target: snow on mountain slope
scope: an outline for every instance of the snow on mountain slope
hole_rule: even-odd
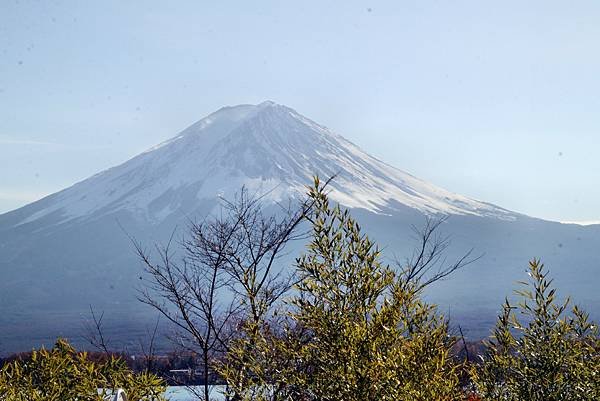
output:
[[[457,260],[470,248],[485,256],[450,280],[437,283],[430,300],[448,310],[466,331],[477,330],[477,339],[487,335],[495,320],[498,306],[510,295],[529,257],[542,257],[561,286],[562,294],[576,294],[578,302],[592,312],[600,310],[598,279],[600,226],[584,227],[545,221],[521,215],[441,189],[373,158],[342,137],[284,106],[266,102],[259,105],[245,105],[223,108],[191,126],[172,139],[152,148],[128,161],[41,200],[0,216],[0,325],[4,330],[1,344],[5,350],[27,350],[43,342],[50,346],[56,337],[80,338],[81,318],[89,314],[89,305],[106,313],[112,322],[107,321],[107,333],[124,344],[144,335],[157,316],[136,299],[136,289],[143,283],[140,262],[130,241],[134,239],[144,246],[163,244],[174,235],[184,236],[189,219],[201,218],[218,206],[219,194],[228,199],[245,184],[251,192],[266,193],[264,200],[276,201],[303,195],[314,174],[326,177],[337,174],[331,185],[331,198],[353,209],[352,214],[385,251],[386,259],[408,257],[414,250],[412,227],[423,224],[423,214],[452,214],[441,232],[452,236],[453,242],[446,255],[449,260]],[[290,259],[300,254],[303,245],[297,243],[290,250]],[[289,261],[280,261],[283,268],[291,267]]]
[[[399,204],[430,214],[435,213],[484,216],[513,221],[517,215],[501,208],[456,194],[432,185],[370,156],[349,141],[287,107],[269,101],[257,105],[243,105],[223,108],[187,128],[177,136],[151,149],[116,167],[109,169],[45,199],[42,207],[20,221],[17,225],[30,223],[50,214],[59,216],[58,223],[121,210],[127,210],[143,220],[156,223],[161,222],[187,202],[224,196],[229,197],[243,185],[257,193],[267,193],[266,199],[274,201],[301,195],[315,174],[325,177],[338,175],[332,185],[331,198],[348,207],[361,208],[377,213],[387,213]]]

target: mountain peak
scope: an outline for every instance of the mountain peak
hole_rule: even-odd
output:
[[[225,107],[219,110],[219,112],[211,114],[211,116],[216,114],[222,111],[221,116],[226,116],[230,117],[232,113],[235,117],[233,118],[246,119],[254,118],[259,115],[266,115],[277,116],[285,118],[291,115],[300,116],[300,114],[290,107],[270,100],[267,100],[255,105],[249,104],[243,104]]]
[[[408,207],[429,214],[463,214],[513,219],[514,214],[500,208],[441,189],[375,159],[347,140],[286,106],[268,100],[257,105],[241,105],[222,108],[187,128],[177,136],[139,155],[117,167],[112,168],[27,207],[34,212],[26,214],[19,224],[26,224],[52,215],[56,224],[76,219],[121,212],[133,213],[138,219],[159,223],[174,213],[194,214],[197,207],[220,196],[230,197],[243,186],[257,193],[268,193],[266,200],[276,201],[302,195],[315,174],[324,177],[337,176],[331,186],[331,197],[345,206],[365,209],[378,213],[387,213],[399,207]]]
[[[233,116],[235,118],[245,117],[263,111],[268,110],[295,111],[287,106],[275,102],[271,100],[266,100],[257,104],[242,104],[226,106],[222,107],[215,112],[204,118],[204,119],[209,118],[212,116]]]
[[[257,107],[265,107],[282,106],[271,100],[265,100],[257,105]]]

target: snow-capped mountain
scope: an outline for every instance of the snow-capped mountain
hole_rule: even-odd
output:
[[[265,102],[258,105],[244,105],[223,108],[194,124],[175,137],[114,168],[107,170],[52,196],[52,202],[19,221],[17,225],[30,223],[50,215],[60,216],[59,223],[98,214],[105,215],[123,209],[155,223],[161,222],[197,200],[231,195],[243,185],[273,200],[302,195],[315,174],[325,177],[338,176],[332,185],[331,197],[345,206],[380,213],[398,203],[428,214],[437,213],[485,216],[514,220],[515,214],[501,208],[465,197],[437,187],[375,159],[341,136],[299,114],[290,108],[270,102]]]
[[[119,165],[36,202],[0,216],[0,327],[9,328],[0,338],[13,347],[26,348],[60,334],[73,336],[90,305],[106,311],[117,336],[124,338],[144,325],[150,312],[136,300],[134,288],[139,281],[141,267],[134,254],[128,235],[148,244],[166,239],[178,226],[181,231],[190,219],[210,214],[218,206],[220,197],[230,198],[244,186],[269,203],[302,196],[315,173],[322,177],[337,176],[331,185],[331,198],[352,210],[358,219],[392,256],[401,257],[412,252],[411,225],[419,226],[427,215],[443,214],[452,216],[443,229],[456,240],[450,258],[472,247],[486,256],[454,279],[439,286],[431,295],[433,299],[469,318],[488,319],[478,333],[484,335],[503,297],[509,294],[529,258],[540,255],[556,266],[555,271],[569,292],[577,294],[585,304],[599,306],[600,300],[596,294],[598,257],[595,251],[600,237],[599,226],[579,227],[535,219],[437,187],[376,159],[339,135],[283,105],[266,102],[257,105],[243,105],[223,108],[192,125],[173,138]],[[35,321],[40,329],[35,337],[29,330],[30,321]]]

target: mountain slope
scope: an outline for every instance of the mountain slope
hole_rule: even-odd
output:
[[[223,108],[191,126],[174,138],[157,146],[121,165],[103,172],[32,205],[34,212],[23,216],[14,225],[22,225],[34,222],[51,215],[55,215],[57,225],[92,215],[105,215],[123,209],[130,211],[151,222],[161,222],[190,200],[230,195],[244,185],[254,190],[270,192],[267,198],[275,199],[302,194],[305,186],[316,173],[323,177],[338,176],[333,184],[332,198],[349,207],[363,208],[375,212],[388,208],[393,201],[426,213],[467,214],[515,220],[515,214],[500,208],[443,190],[373,158],[342,137],[306,118],[289,108],[268,101],[257,106],[247,105]]]
[[[377,160],[340,136],[287,107],[270,102],[223,108],[194,124],[175,137],[119,165],[32,204],[0,216],[0,327],[9,327],[4,341],[14,347],[27,347],[60,334],[72,336],[80,328],[82,316],[90,305],[108,312],[115,335],[127,339],[146,322],[151,313],[135,300],[135,288],[140,281],[140,267],[128,238],[132,236],[146,244],[163,241],[178,227],[181,234],[190,218],[202,217],[214,211],[220,197],[231,198],[243,185],[256,194],[264,194],[264,202],[271,203],[301,196],[316,173],[325,178],[336,175],[331,187],[331,197],[353,211],[371,234],[392,254],[399,256],[410,254],[412,248],[410,225],[421,225],[425,215],[443,214],[451,216],[443,231],[453,235],[455,244],[448,257],[456,256],[472,247],[486,255],[478,264],[459,274],[456,280],[440,284],[431,295],[434,300],[465,315],[477,309],[477,315],[489,319],[519,276],[520,268],[531,256],[547,256],[555,265],[576,264],[557,271],[568,290],[577,292],[589,305],[597,305],[599,300],[590,285],[598,283],[595,275],[599,261],[594,249],[600,239],[600,228],[571,226],[534,219],[442,189]],[[27,332],[30,321],[38,322],[39,339]]]

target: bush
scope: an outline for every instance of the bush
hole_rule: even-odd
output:
[[[103,400],[105,395],[110,394],[114,389],[123,388],[130,400],[153,401],[165,400],[162,396],[165,390],[163,380],[147,372],[135,374],[129,369],[124,361],[118,357],[110,356],[103,362],[95,362],[90,360],[86,352],[78,352],[63,339],[59,339],[51,350],[42,349],[33,351],[27,359],[17,359],[7,363],[0,371],[0,401],[68,401],[72,400],[83,401],[94,401]]]
[[[332,207],[317,180],[309,194],[315,210],[310,217],[313,226],[312,237],[306,255],[297,261],[298,282],[295,296],[288,300],[285,316],[276,327],[270,322],[246,327],[243,334],[233,343],[225,363],[220,370],[228,383],[232,399],[255,400],[281,399],[335,401],[342,400],[463,400],[457,368],[448,353],[455,340],[448,333],[447,323],[434,307],[422,302],[418,283],[406,282],[390,268],[380,262],[380,252],[349,214],[338,206]]]
[[[291,314],[292,318],[310,334],[310,340],[297,356],[313,368],[299,375],[300,384],[317,400],[452,400],[458,393],[458,373],[448,353],[455,340],[449,336],[446,321],[437,312],[434,306],[424,303],[420,298],[416,283],[407,283],[388,266],[380,263],[380,250],[361,230],[349,213],[338,206],[330,207],[326,195],[316,189],[309,194],[316,204],[313,220],[313,240],[309,245],[307,254],[298,260],[299,294],[294,300],[295,309]]]
[[[600,343],[597,326],[588,321],[588,315],[576,306],[572,308],[570,316],[564,316],[570,303],[568,299],[562,303],[557,302],[555,289],[551,288],[552,282],[540,261],[534,260],[529,263],[529,281],[520,283],[525,287],[516,292],[522,299],[516,306],[512,306],[507,299],[493,334],[493,340],[488,343],[488,351],[480,368],[474,371],[474,381],[477,389],[484,399],[495,400],[561,401],[572,400],[600,400]],[[522,317],[517,318],[517,310]]]

